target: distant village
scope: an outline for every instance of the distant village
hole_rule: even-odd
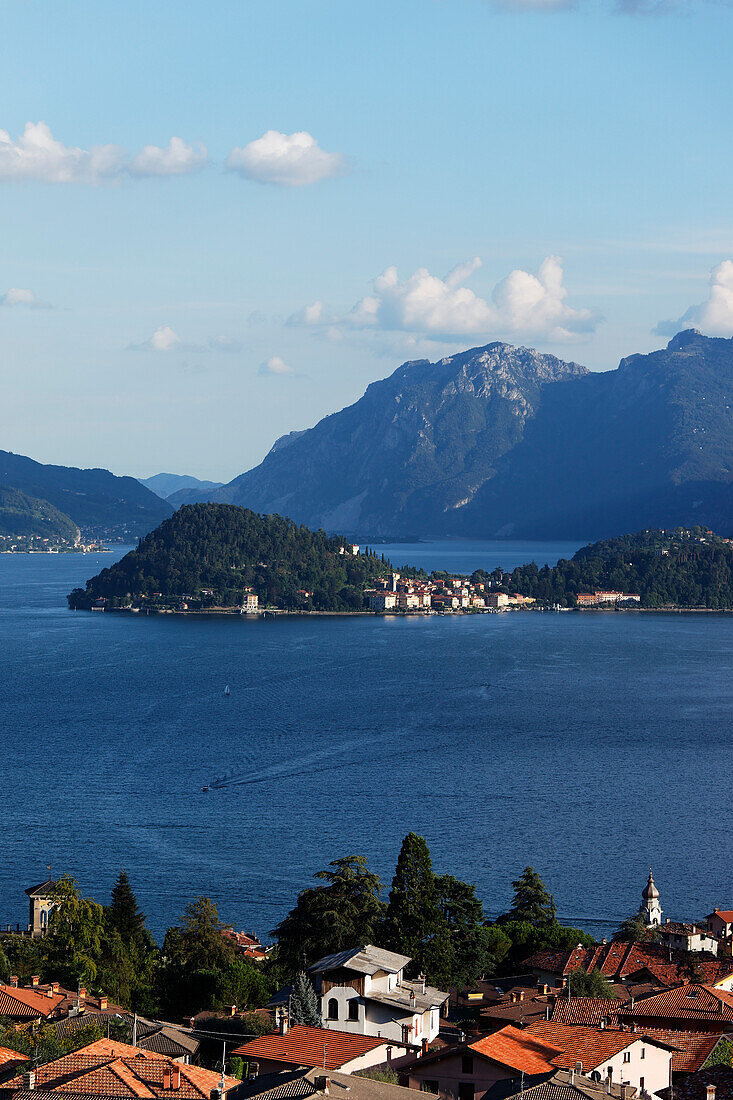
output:
[[[0,1048],[0,1100],[154,1100],[224,1100],[340,1097],[344,1100],[408,1100],[415,1090],[449,1100],[709,1100],[733,1100],[733,909],[714,908],[704,919],[692,923],[663,918],[660,894],[650,871],[636,919],[638,938],[535,952],[524,959],[517,973],[485,976],[470,985],[440,990],[414,969],[411,958],[367,942],[310,961],[295,986],[284,986],[256,1009],[260,1033],[251,1033],[252,1016],[233,1003],[220,1012],[202,1011],[180,1019],[151,1019],[113,1002],[100,990],[11,975],[0,986],[0,1018],[6,1043],[29,1038],[28,1054],[20,1041]],[[52,916],[58,904],[51,879],[28,889],[29,924],[0,933],[0,943],[37,942],[55,934]],[[218,934],[252,967],[267,966],[271,952],[254,934],[223,927]],[[65,1044],[65,1054],[45,1057],[49,1042]],[[599,988],[575,992],[579,978]]]
[[[517,593],[511,594],[491,589],[503,583],[504,578],[486,582],[473,582],[465,577],[434,578],[424,581],[413,581],[395,572],[364,593],[370,610],[381,612],[398,610],[407,612],[431,609],[438,612],[499,611],[522,608],[529,608],[536,603],[534,598]],[[595,591],[578,594],[577,601],[579,607],[611,606],[640,603],[640,595],[611,591]]]

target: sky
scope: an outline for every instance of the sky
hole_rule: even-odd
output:
[[[575,0],[307,0],[0,0],[0,447],[46,462],[108,469],[141,477],[165,470],[226,481],[261,461],[276,438],[342,408],[407,359],[435,359],[495,340],[535,347],[597,370],[614,369],[622,357],[663,346],[680,327],[733,337],[732,67],[733,6],[714,0]]]

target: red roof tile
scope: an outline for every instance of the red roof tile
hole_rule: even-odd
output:
[[[597,1027],[603,1018],[612,1026],[616,1025],[618,1020],[618,1010],[622,1003],[620,999],[611,999],[587,997],[572,997],[567,1000],[564,995],[557,998],[552,1009],[551,1021],[559,1024]]]
[[[551,1072],[557,1064],[555,1057],[562,1055],[562,1048],[543,1038],[530,1034],[527,1029],[522,1030],[509,1025],[496,1032],[468,1045],[471,1050],[493,1061],[517,1071],[530,1075]]]
[[[52,994],[50,997],[36,991],[17,987],[10,985],[0,985],[0,1016],[8,1016],[15,1019],[35,1019],[39,1017],[47,1017],[64,999],[63,994]]]
[[[698,1071],[705,1063],[714,1049],[722,1038],[721,1033],[706,1034],[698,1032],[684,1032],[665,1029],[651,1029],[644,1027],[643,1034],[651,1036],[680,1049],[673,1055],[672,1064],[672,1070],[676,1073],[689,1073]]]
[[[358,1057],[387,1043],[384,1037],[365,1036],[334,1030],[294,1024],[284,1035],[277,1031],[257,1038],[232,1051],[236,1055],[243,1058],[269,1060],[286,1064],[337,1069]]]
[[[619,1011],[620,1018],[632,1019],[662,1017],[720,1024],[733,1021],[733,994],[701,984],[687,983],[635,1001],[632,1008],[630,1002]]]
[[[598,1028],[558,1024],[553,1021],[539,1021],[529,1025],[527,1031],[541,1039],[559,1046],[563,1053],[555,1059],[555,1065],[561,1068],[572,1068],[577,1061],[582,1061],[585,1072],[591,1071],[613,1056],[644,1037],[644,1033],[610,1028]]]

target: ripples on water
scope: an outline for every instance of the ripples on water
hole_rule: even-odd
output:
[[[4,839],[0,876],[0,922],[26,920],[24,888],[45,876],[46,864],[73,872],[85,890],[105,902],[120,866],[125,866],[156,934],[177,921],[187,901],[199,894],[213,895],[226,919],[264,934],[279,921],[313,873],[338,856],[361,852],[388,881],[404,834],[412,828],[428,838],[436,868],[475,882],[491,914],[508,906],[512,881],[527,863],[535,865],[553,890],[561,915],[601,935],[638,905],[649,865],[653,865],[666,917],[694,917],[732,903],[730,807],[733,617],[714,616],[516,614],[468,617],[255,620],[100,615],[67,612],[63,595],[112,560],[110,556],[2,556],[0,560],[0,681]],[[475,544],[377,548],[411,562],[421,548],[427,565],[457,570],[483,548]],[[484,548],[488,567],[511,565],[503,544]],[[517,561],[552,557],[549,548],[522,545]],[[202,786],[224,775],[223,789],[202,793]]]

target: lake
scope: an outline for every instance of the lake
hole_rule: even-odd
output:
[[[733,617],[724,615],[548,614],[521,613],[459,617],[237,618],[112,615],[67,611],[64,595],[120,555],[115,555],[0,555],[0,717],[4,841],[0,872],[0,923],[27,921],[26,887],[65,870],[75,875],[85,892],[105,903],[120,867],[125,866],[156,936],[178,920],[186,903],[201,893],[214,897],[225,920],[267,936],[317,870],[338,856],[362,853],[388,884],[403,836],[412,829],[428,838],[436,868],[476,883],[491,916],[510,905],[512,879],[532,863],[554,893],[561,918],[602,936],[636,908],[651,864],[666,918],[692,918],[732,904],[730,790],[733,732]],[[378,547],[395,560],[460,571],[571,555],[576,545],[443,543]],[[202,786],[225,774],[230,778],[224,789],[202,793]]]

